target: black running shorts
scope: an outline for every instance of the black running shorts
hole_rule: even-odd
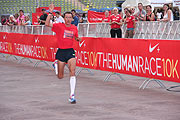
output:
[[[60,49],[60,47],[57,51],[56,55],[56,59],[62,62],[66,62],[67,63],[69,59],[74,58],[75,58],[75,52],[73,48],[67,49]]]

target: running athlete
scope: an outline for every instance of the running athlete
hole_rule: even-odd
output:
[[[56,54],[56,58],[58,61],[58,72],[57,76],[60,80],[61,79],[64,77],[64,68],[66,63],[67,63],[69,68],[70,74],[70,87],[71,91],[69,100],[72,104],[77,102],[74,95],[76,83],[75,71],[76,65],[75,52],[73,48],[73,42],[74,40],[81,41],[81,38],[78,37],[78,32],[77,27],[71,24],[72,20],[73,20],[73,16],[71,12],[66,12],[64,13],[64,17],[65,23],[51,23],[50,20],[52,13],[54,9],[54,3],[50,4],[49,9],[50,11],[48,17],[47,17],[45,25],[51,27],[52,29],[56,34],[58,44],[58,48],[59,48]]]

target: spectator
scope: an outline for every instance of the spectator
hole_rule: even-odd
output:
[[[174,14],[173,12],[174,16],[174,20],[179,20],[179,11],[176,9],[174,9]]]
[[[139,21],[143,21],[146,14],[146,12],[143,8],[143,4],[142,3],[138,3],[138,8],[139,10],[136,14],[136,16]]]
[[[25,21],[24,11],[23,10],[19,10],[19,16],[16,21],[18,25],[21,25],[23,21]]]
[[[7,25],[8,20],[6,16],[2,16],[1,23],[3,25]]]
[[[131,15],[134,16],[135,16],[135,8],[133,7],[131,7],[130,12],[131,10]]]
[[[58,23],[65,23],[63,16],[62,18],[59,11],[56,11],[55,13],[56,17],[55,22]]]
[[[124,8],[124,13],[125,13],[123,18],[122,21],[123,22],[125,22],[126,18],[126,12],[128,8],[126,8],[128,7]]]
[[[16,21],[13,15],[10,15],[9,20],[8,19],[7,25],[11,26],[15,25]]]
[[[114,15],[113,13],[110,17],[110,23],[109,23],[111,26],[110,35],[111,33],[111,38],[115,38],[117,34],[117,38],[122,38],[122,32],[121,28],[120,28],[122,24],[121,20],[122,20],[121,16],[118,14],[118,10],[119,9],[115,8],[113,10]]]
[[[52,25],[55,21],[53,13],[50,18],[50,23],[52,23]]]
[[[30,20],[30,17],[29,16],[25,16],[25,21],[21,23],[23,24],[21,25],[31,25],[32,24]]]
[[[126,12],[126,17],[125,24],[127,24],[127,29],[125,34],[125,38],[133,38],[133,36],[135,33],[135,28],[136,24],[135,21],[135,17],[132,15],[130,14],[132,14],[131,11],[132,10],[127,9]]]
[[[125,14],[128,8],[124,8],[124,12]],[[124,17],[123,19],[126,19],[126,13]]]
[[[162,19],[162,10],[158,9],[157,10],[157,19]]]
[[[73,15],[73,21],[70,23],[73,24],[76,26],[78,26],[79,19],[76,15],[76,11],[73,9],[72,8],[71,12]]]
[[[171,10],[172,9],[170,9],[168,4],[164,4],[163,8],[164,10],[164,14],[163,19],[159,20],[162,21],[166,21],[164,22],[173,21],[173,14]]]
[[[38,16],[38,21],[40,25],[45,25],[45,22],[48,15],[46,13],[46,9],[44,7],[42,10],[43,15],[40,16],[40,19]]]
[[[15,20],[15,25],[17,25],[17,20],[19,16],[19,14],[17,12],[14,16]]]
[[[83,13],[83,14],[80,20],[81,23],[88,23],[88,20],[87,13]]]
[[[152,9],[151,5],[147,5],[146,8],[147,12],[145,18],[144,16],[144,21],[155,21],[155,16],[153,12],[152,13]]]
[[[109,24],[110,20],[109,11],[107,9],[105,12],[105,16],[103,17],[102,22],[108,22]]]

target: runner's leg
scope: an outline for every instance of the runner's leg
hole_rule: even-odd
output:
[[[71,91],[70,96],[74,96],[75,89],[76,83],[75,68],[76,70],[76,59],[74,58],[70,58],[72,59],[68,60],[68,64],[70,73],[70,85]]]
[[[58,60],[58,72],[57,76],[60,80],[61,79],[64,77],[64,72],[65,62],[62,62]]]

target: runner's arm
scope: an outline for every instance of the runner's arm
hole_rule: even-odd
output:
[[[45,25],[49,27],[53,27],[53,24],[51,23],[50,22],[51,15],[54,9],[54,4],[52,2],[49,6],[49,9],[50,13],[46,19],[45,24]]]
[[[75,37],[75,40],[80,42],[82,39],[79,37]]]

